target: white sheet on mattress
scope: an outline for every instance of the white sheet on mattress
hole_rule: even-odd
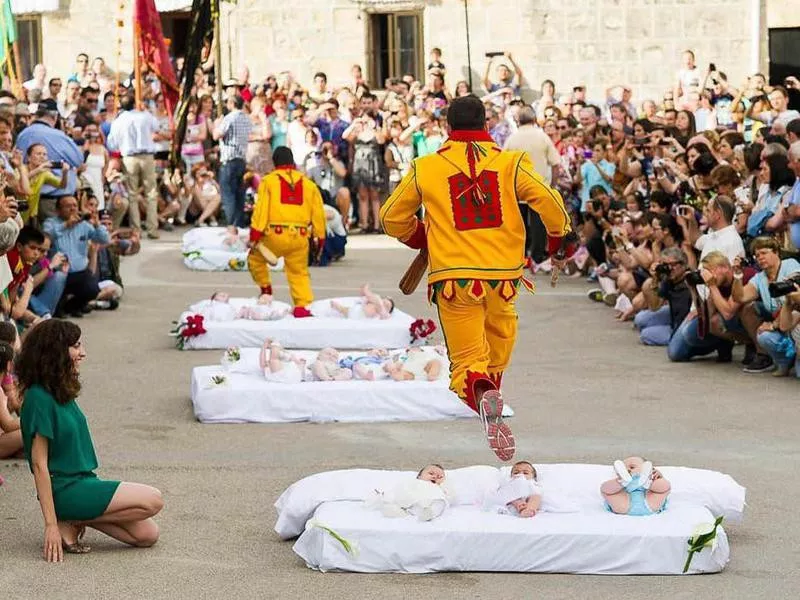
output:
[[[247,298],[243,297],[230,297],[229,302],[237,311],[246,305],[253,305],[257,303],[257,297],[251,297]],[[190,306],[188,312],[193,313],[199,311],[210,302],[210,296],[209,299],[202,300],[195,303]],[[291,305],[281,301],[273,300],[273,307],[282,309],[291,310]]]
[[[344,470],[323,472],[306,477],[287,488],[275,503],[278,514],[275,530],[284,540],[298,536],[304,529],[306,523],[322,503],[327,502],[365,499],[375,489],[390,489],[411,477],[417,476],[415,472],[365,469]],[[706,508],[715,516],[724,516],[729,522],[740,522],[743,516],[746,490],[727,474],[697,468],[657,466],[672,485],[670,503],[695,504]],[[602,498],[599,493],[600,483],[614,477],[612,467],[608,465],[580,464],[537,464],[538,480],[543,489],[543,498],[554,495],[569,499],[577,504],[581,510],[602,507]],[[499,469],[487,466],[475,466],[458,469],[446,469],[446,476],[456,488],[460,502],[475,503],[504,477],[508,477],[509,466]]]
[[[290,316],[276,321],[255,321],[238,319],[230,322],[204,323],[207,334],[186,339],[185,349],[224,349],[231,346],[250,347],[260,347],[266,338],[274,338],[288,349],[319,349],[329,346],[342,350],[376,348],[374,347],[398,348],[407,346],[410,342],[409,328],[414,318],[396,308],[389,319],[352,320],[348,319],[312,317],[297,319]],[[357,301],[356,297],[338,299],[345,305]],[[187,311],[181,315],[180,321],[185,321],[193,312]],[[317,302],[330,302],[321,300]]]
[[[247,250],[241,246],[235,250],[222,243],[227,234],[226,227],[196,227],[185,232],[182,239],[182,246],[183,260],[186,267],[193,270],[208,271],[240,271],[247,270]],[[249,229],[239,229],[239,237],[245,245],[249,238]],[[278,264],[269,268],[274,271],[282,270],[284,265],[283,258],[280,258]]]
[[[420,573],[442,571],[543,572],[594,574],[681,574],[687,555],[687,541],[696,525],[714,521],[710,511],[702,506],[673,502],[665,512],[651,517],[633,517],[614,515],[604,510],[600,503],[579,513],[560,514],[543,512],[530,519],[481,512],[477,507],[457,506],[450,509],[441,517],[430,522],[420,522],[414,518],[385,518],[378,511],[367,509],[362,501],[325,502],[315,512],[314,519],[355,545],[355,554],[346,553],[341,544],[323,529],[311,527],[302,534],[292,548],[310,567],[324,571],[335,570],[362,572],[403,572]],[[717,547],[712,551],[708,548],[694,556],[689,573],[720,572],[729,560],[729,548],[726,533],[720,527]]]
[[[258,368],[258,350],[242,348],[241,361],[231,368],[216,366],[196,367],[192,373],[192,401],[196,418],[203,423],[282,422],[355,422],[422,421],[470,418],[476,416],[448,389],[447,379],[435,382],[413,381],[397,382],[388,380],[384,381],[303,382],[298,384],[278,384],[265,381]],[[316,357],[316,351],[295,351],[310,362]],[[226,383],[220,387],[211,382],[214,375],[225,375]],[[513,410],[507,406],[504,413],[513,417]],[[359,355],[364,353],[348,352],[341,355]]]

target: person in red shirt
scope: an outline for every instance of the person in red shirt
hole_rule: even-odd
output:
[[[5,314],[16,320],[23,319],[28,312],[28,304],[34,287],[32,278],[29,273],[32,265],[36,263],[42,256],[42,247],[45,241],[44,234],[36,228],[31,226],[24,226],[19,234],[15,246],[6,255],[13,277],[7,289],[9,294],[0,296],[0,303]],[[36,316],[30,313],[31,320]]]

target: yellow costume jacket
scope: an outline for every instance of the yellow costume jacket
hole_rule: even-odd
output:
[[[255,243],[259,241],[269,228],[278,234],[289,231],[294,227],[302,237],[313,235],[323,241],[326,233],[326,221],[321,194],[315,183],[293,168],[287,167],[278,167],[275,171],[265,176],[260,183],[250,227],[250,240]]]
[[[522,277],[524,262],[525,228],[517,202],[526,202],[539,214],[550,236],[550,248],[555,247],[571,230],[570,219],[559,194],[548,186],[534,170],[531,161],[523,151],[501,151],[485,131],[453,131],[439,152],[414,160],[413,166],[381,209],[381,221],[385,232],[413,248],[427,247],[429,252],[429,283],[451,280],[515,280]],[[421,204],[425,210],[424,224],[414,216]]]

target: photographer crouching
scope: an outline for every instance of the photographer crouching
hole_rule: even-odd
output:
[[[777,326],[776,330],[782,334],[788,334],[789,339],[781,338],[780,343],[783,351],[782,356],[789,356],[794,355],[796,376],[800,379],[800,363],[796,359],[798,349],[800,345],[800,282],[796,273],[791,281],[793,291],[786,295],[778,317]],[[776,374],[788,374],[790,365],[787,358],[787,362],[783,364],[787,367],[784,373],[779,368],[776,372]],[[788,285],[791,282],[781,282]]]
[[[735,301],[742,304],[752,303],[754,309],[755,319],[751,320],[742,313],[742,322],[752,338],[756,339],[759,351],[753,360],[743,370],[749,373],[760,373],[772,371],[777,368],[776,376],[786,376],[794,360],[789,351],[791,345],[788,333],[783,332],[779,327],[778,318],[785,296],[794,290],[792,279],[797,278],[800,271],[800,263],[792,258],[781,260],[779,253],[781,244],[774,238],[762,236],[755,239],[751,246],[751,250],[761,270],[745,285],[743,279],[741,260],[737,259],[733,264],[734,277],[732,296]]]
[[[646,345],[667,346],[674,333],[683,322],[690,311],[692,302],[691,292],[685,280],[688,261],[686,254],[678,247],[664,249],[661,253],[661,260],[651,266],[652,277],[644,282],[642,290],[648,308],[637,314],[634,323],[640,331],[640,341]]]
[[[734,276],[730,260],[720,251],[711,251],[701,261],[699,270],[687,272],[684,279],[690,288],[695,288],[695,304],[698,310],[691,312],[671,338],[668,349],[668,356],[671,361],[678,362],[687,361],[696,356],[702,356],[718,351],[717,362],[731,362],[734,341],[749,343],[750,339],[738,316],[742,305],[733,299],[732,294]],[[697,286],[706,286],[698,291]]]

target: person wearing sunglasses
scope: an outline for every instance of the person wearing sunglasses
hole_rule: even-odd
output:
[[[83,87],[80,92],[77,111],[74,116],[74,126],[84,129],[90,124],[95,124],[98,113],[99,97],[99,91],[91,87]]]

